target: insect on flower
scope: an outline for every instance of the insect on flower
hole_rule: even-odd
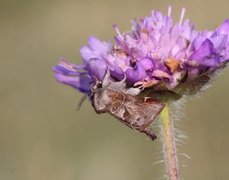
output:
[[[147,134],[153,141],[157,136],[151,131],[150,126],[157,116],[163,109],[164,105],[161,101],[148,97],[141,97],[135,96],[140,93],[138,88],[132,88],[126,89],[125,79],[119,82],[109,83],[109,70],[108,72],[103,80],[102,84],[96,84],[92,91],[91,100],[92,104],[94,108],[97,113],[104,113],[108,112],[109,113],[131,128]]]
[[[81,47],[82,65],[78,65],[72,64],[62,59],[59,64],[53,67],[55,78],[60,82],[69,85],[88,96],[94,108],[97,113],[109,113],[131,128],[147,134],[152,140],[156,137],[150,129],[151,124],[162,110],[165,102],[179,99],[185,95],[191,95],[196,93],[200,90],[224,68],[229,60],[229,19],[225,20],[220,26],[213,31],[196,31],[193,24],[188,20],[182,21],[186,10],[182,9],[181,17],[179,23],[174,23],[171,16],[171,7],[169,7],[167,16],[157,11],[152,11],[151,15],[140,19],[131,21],[132,26],[132,30],[126,33],[121,32],[117,25],[112,25],[117,34],[114,38],[115,42],[113,45],[109,42],[103,42],[94,37],[88,38],[88,45]]]

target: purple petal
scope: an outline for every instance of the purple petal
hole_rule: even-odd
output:
[[[229,34],[229,19],[227,19],[222,23],[224,24],[220,25],[217,29],[217,32],[224,34]]]
[[[154,68],[154,64],[152,59],[148,58],[141,58],[143,59],[139,60],[139,64],[141,64],[141,65],[145,70],[146,71]]]
[[[59,73],[71,76],[76,76],[85,74],[89,74],[84,70],[85,66],[80,65],[80,66],[73,64],[72,64],[67,61],[63,59],[60,59],[59,64],[58,64],[52,68],[55,73]]]
[[[193,40],[192,45],[192,47],[195,52],[197,49],[199,49],[199,48],[202,44],[207,38],[204,36],[198,36]]]
[[[117,54],[116,56],[108,55],[105,60],[106,60],[106,61],[109,66],[110,71],[112,76],[113,76],[119,80],[123,79],[124,77],[124,72],[129,66],[129,62],[128,57],[127,59],[124,55],[124,57],[119,57]]]
[[[189,59],[196,62],[201,65],[212,67],[216,66],[218,64],[218,60],[219,60],[217,56],[215,56],[215,49],[213,43],[208,39],[207,38],[201,45],[198,50],[193,53]]]
[[[87,65],[87,63],[90,59],[98,57],[93,53],[93,51],[87,46],[85,46],[81,48],[80,51],[82,57],[85,65],[86,63]]]
[[[99,59],[91,59],[88,63],[88,64],[87,68],[89,73],[92,77],[96,77],[98,80],[102,81],[105,75],[107,68],[107,64],[103,61]]]
[[[86,93],[88,94],[90,91],[90,87],[91,79],[88,75],[88,74],[85,70],[80,68],[76,69],[76,65],[66,62],[68,61],[61,60],[59,64],[53,67],[54,75],[57,80],[58,81],[62,83],[73,87],[81,92]]]
[[[87,76],[68,76],[63,74],[57,73],[55,73],[55,76],[56,80],[62,83],[73,87],[73,88],[78,90],[83,93],[89,94],[90,90],[90,88],[91,78]]]
[[[138,81],[142,80],[146,77],[146,73],[144,68],[138,63],[134,68],[128,69],[125,73],[128,81],[132,82],[133,83],[137,82]]]
[[[81,75],[88,74],[87,72],[78,72],[74,70],[71,70],[65,67],[60,64],[57,65],[53,67],[53,71],[56,73],[60,73],[64,75],[73,76],[77,76]]]
[[[124,72],[123,71],[120,67],[116,66],[117,67],[111,67],[110,69],[111,75],[119,80],[122,80],[124,77]]]
[[[210,56],[215,53],[215,51],[213,43],[208,39],[204,41],[199,48],[200,49],[196,49],[198,50],[194,52],[190,58],[191,59],[196,60],[200,60],[208,56]]]
[[[93,36],[92,36],[88,39],[88,43],[91,49],[99,55],[106,53],[112,48],[111,44],[107,42],[102,42],[97,38]]]
[[[97,38],[92,36],[92,37],[89,38],[88,41],[89,46],[85,46],[80,49],[81,55],[83,59],[85,65],[88,61],[93,58],[100,58],[104,55],[105,55],[111,50],[112,46],[110,43],[106,42],[102,42],[98,39]]]
[[[223,34],[224,35],[219,35],[212,38],[211,39],[212,43],[213,41],[214,47],[217,51],[218,50],[224,49],[227,42],[228,36]]]
[[[195,25],[191,24],[190,20],[185,20],[182,27],[182,33],[181,31],[182,36],[188,40],[192,39],[191,38],[192,33],[194,28],[194,26]]]

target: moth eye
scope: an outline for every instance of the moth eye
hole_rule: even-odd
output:
[[[142,119],[139,117],[135,120],[140,121]]]
[[[102,88],[102,83],[98,83],[97,86],[97,88]]]

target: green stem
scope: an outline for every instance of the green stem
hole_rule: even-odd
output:
[[[169,103],[167,103],[161,114],[160,118],[161,120],[161,128],[162,142],[164,153],[164,157],[166,169],[167,179],[170,180],[180,180],[179,170],[178,165],[178,161],[176,149],[175,138],[173,121],[170,115],[170,110]]]

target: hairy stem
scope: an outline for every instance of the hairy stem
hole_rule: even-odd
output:
[[[160,118],[161,122],[160,121],[161,126],[161,130],[162,142],[164,153],[164,157],[166,169],[167,179],[170,180],[180,180],[179,170],[178,165],[177,151],[176,150],[175,137],[173,121],[170,115],[170,108],[169,103],[167,103],[161,114]]]

